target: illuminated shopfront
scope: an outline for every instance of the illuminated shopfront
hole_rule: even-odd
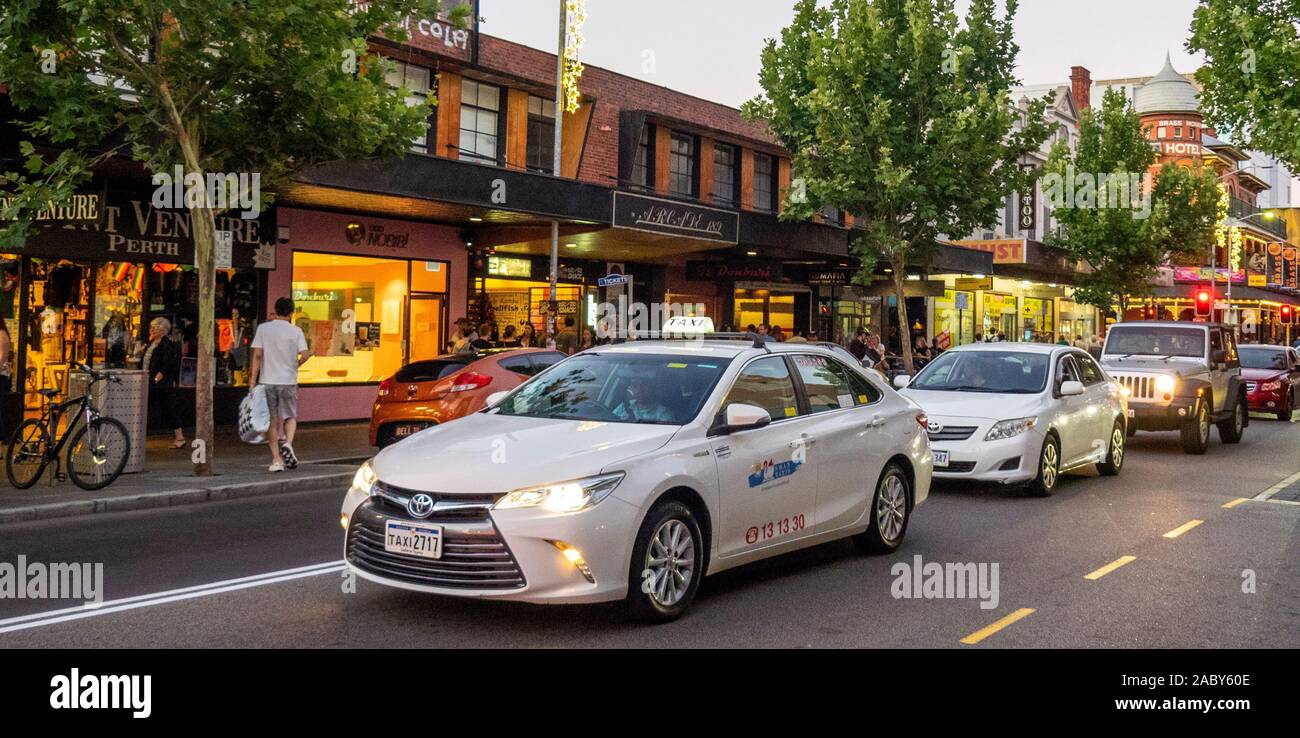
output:
[[[1055,342],[1055,306],[1053,300],[1026,296],[1022,298],[1021,319],[1022,334],[1021,339],[1025,341],[1044,342]]]
[[[942,298],[935,298],[934,304],[935,320],[934,336],[941,347],[947,347],[971,343],[975,341],[976,323],[975,292],[946,289]]]

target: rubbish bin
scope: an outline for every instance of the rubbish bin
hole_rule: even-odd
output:
[[[118,369],[105,369],[103,373],[121,381],[117,382],[102,381],[93,386],[92,403],[102,416],[111,417],[122,423],[127,432],[130,443],[130,453],[123,469],[123,473],[137,473],[144,469],[146,432],[148,411],[148,391],[147,372],[142,370]],[[69,397],[78,397],[85,393],[90,381],[89,376],[81,372],[72,372],[69,376]]]

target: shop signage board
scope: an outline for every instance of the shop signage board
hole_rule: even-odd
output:
[[[598,286],[603,287],[626,284],[632,281],[632,276],[624,274],[611,274],[604,277],[598,278],[597,282]]]
[[[952,244],[962,247],[992,253],[994,264],[1021,264],[1026,263],[1026,239],[970,239],[956,241]]]
[[[1174,266],[1174,277],[1177,282],[1201,282],[1210,281],[1212,272],[1209,267],[1194,267]],[[1231,275],[1231,281],[1236,284],[1246,284],[1246,270],[1230,270],[1225,267],[1220,267],[1213,270],[1215,281],[1226,283]]]
[[[102,192],[79,193],[70,207],[49,211],[49,217],[34,221],[24,244],[0,243],[0,251],[27,254],[38,257],[131,262],[189,264],[196,263],[190,212],[184,209],[157,208],[152,204],[150,193]],[[230,267],[275,268],[275,241],[277,232],[273,209],[254,219],[242,219],[236,214],[217,216],[217,231],[230,233]]]
[[[732,244],[738,243],[739,215],[735,212],[706,207],[675,201],[615,191],[613,199],[612,223],[614,227],[660,234]]]
[[[993,289],[993,277],[985,277],[983,278],[955,278],[955,289],[961,291],[988,291]]]
[[[748,262],[739,264],[717,261],[686,261],[686,279],[693,281],[759,281],[778,282],[782,280],[782,265],[778,262]]]
[[[487,271],[490,276],[511,277],[523,278],[527,279],[532,277],[532,260],[528,258],[489,256],[488,261]]]
[[[819,285],[838,286],[848,284],[852,275],[848,269],[823,269],[809,271],[806,279],[806,283],[812,285]]]

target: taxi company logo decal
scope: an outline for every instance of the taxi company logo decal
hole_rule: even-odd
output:
[[[748,484],[750,488],[757,487],[769,481],[790,476],[797,472],[803,462],[794,460],[779,462],[769,459],[754,466],[754,471],[748,476]]]

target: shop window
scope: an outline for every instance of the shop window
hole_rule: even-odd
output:
[[[669,168],[669,190],[671,194],[686,197],[695,197],[697,192],[695,159],[696,153],[696,141],[693,136],[674,132],[671,137],[671,142]]]
[[[499,87],[466,79],[462,81],[461,94],[460,137],[459,141],[460,159],[495,165],[499,164],[500,116],[500,105],[501,91]]]
[[[754,157],[754,164],[755,168],[753,206],[755,210],[765,212],[774,212],[776,208],[776,169],[775,158],[768,154],[756,153]]]
[[[653,149],[651,145],[651,139],[652,127],[646,124],[642,128],[636,151],[632,172],[631,185],[646,190],[652,189],[654,185],[653,176]]]
[[[714,148],[713,155],[714,159],[712,193],[713,201],[717,204],[734,207],[738,200],[739,192],[739,180],[737,173],[738,149],[732,145],[718,144]]]
[[[242,386],[247,384],[251,353],[249,347],[255,331],[259,305],[263,301],[258,274],[252,268],[217,270],[214,295],[216,368],[215,382],[219,386]],[[179,386],[193,387],[196,379],[198,348],[198,273],[193,267],[162,263],[145,266],[141,278],[146,286],[147,309],[140,324],[140,338],[133,351],[140,357],[146,348],[149,326],[154,318],[163,317],[172,325],[172,338],[183,346]]]
[[[389,60],[393,65],[386,73],[386,80],[391,86],[406,89],[408,93],[406,100],[408,106],[427,106],[431,76],[429,69],[399,61]],[[412,140],[412,151],[419,153],[428,153],[429,145],[427,132],[428,124],[426,119],[426,131]]]
[[[293,322],[302,329],[307,341],[310,358],[299,369],[299,383],[304,384],[375,382],[394,373],[404,362],[404,342],[407,338],[405,309],[410,287],[407,260],[294,252],[292,298],[295,304]]]
[[[531,171],[549,174],[553,172],[554,158],[555,108],[554,101],[529,94],[528,104],[526,167]]]
[[[149,265],[120,262],[109,262],[98,265],[94,281],[94,304],[92,360],[96,367],[123,368],[128,367],[128,358],[136,356],[137,340],[147,340],[147,329],[141,325],[142,316],[143,272]]]

